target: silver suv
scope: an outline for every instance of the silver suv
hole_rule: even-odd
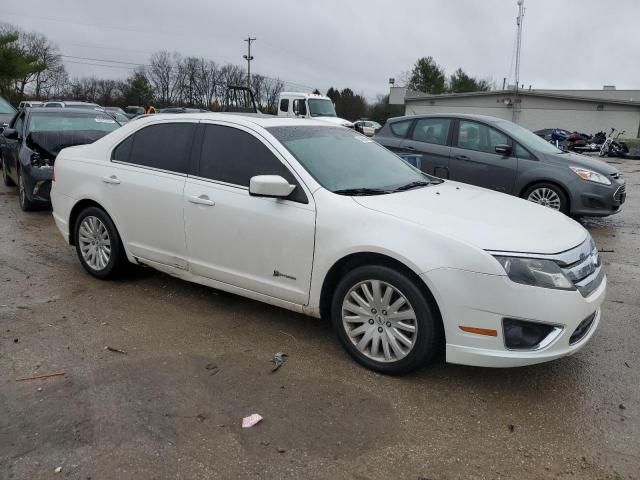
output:
[[[390,119],[373,138],[426,173],[444,178],[471,184],[518,196],[573,216],[606,216],[619,212],[626,198],[625,183],[617,169],[598,159],[560,150],[528,130],[510,121],[488,116],[456,114],[434,114],[419,116],[407,116]]]

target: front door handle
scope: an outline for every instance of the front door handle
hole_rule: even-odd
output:
[[[455,158],[459,160],[470,160],[470,158],[468,156],[464,155],[456,155]]]
[[[199,195],[201,196],[189,196],[189,202],[196,204],[208,206],[214,206],[215,202],[210,199],[207,195],[203,194]]]
[[[117,176],[116,175],[112,175],[110,176],[106,176],[102,178],[102,180],[104,183],[113,184],[119,184],[121,183]]]

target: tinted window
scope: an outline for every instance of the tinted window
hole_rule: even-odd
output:
[[[516,143],[515,146],[515,153],[516,157],[526,159],[534,159],[534,157],[523,147],[518,143]]]
[[[412,135],[412,139],[417,141],[434,144],[442,145],[446,145],[451,119],[431,118],[425,118],[423,119],[417,120]]]
[[[404,120],[406,121],[395,122],[390,124],[390,128],[393,134],[400,137],[405,137],[410,126],[413,120]]]
[[[248,187],[250,182],[250,178],[257,175],[279,175],[283,177],[290,183],[299,186],[291,193],[290,200],[307,202],[306,197],[293,175],[263,143],[251,134],[235,128],[216,125],[206,125],[202,145],[199,176],[206,178],[236,185]]]
[[[191,150],[192,138],[195,125],[191,123],[166,123],[168,124],[153,125],[142,129],[135,133],[129,159],[129,163],[175,172],[187,173],[188,158]],[[124,148],[121,154],[125,153]]]
[[[282,99],[280,102],[280,111],[287,112],[289,107],[289,99]]]
[[[293,111],[298,113],[298,115],[305,116],[307,112],[306,107],[305,100],[303,99],[295,99],[293,102]]]
[[[495,146],[501,144],[509,144],[508,137],[500,132],[486,125],[471,121],[461,120],[459,124],[458,142],[457,144],[459,148],[484,152],[489,153],[495,153]]]
[[[117,146],[114,150],[112,154],[112,159],[118,161],[125,162],[129,162],[133,143],[133,140],[135,135],[131,135],[125,140]]]

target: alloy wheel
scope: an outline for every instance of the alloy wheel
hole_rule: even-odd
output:
[[[541,187],[534,190],[528,195],[527,200],[555,210],[560,210],[561,206],[561,200],[558,194],[553,190],[549,188],[545,187]]]
[[[111,242],[108,231],[104,223],[98,218],[94,216],[88,216],[83,219],[78,232],[78,242],[81,254],[87,265],[92,269],[98,271],[105,269],[109,263],[112,251],[111,246]]]
[[[418,332],[418,324],[415,311],[405,295],[394,286],[379,280],[365,280],[357,284],[349,290],[343,300],[342,307],[342,319],[343,325],[349,339],[359,352],[369,358],[379,362],[396,362],[407,356],[415,346]]]

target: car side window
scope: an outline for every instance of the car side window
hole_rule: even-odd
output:
[[[293,175],[285,165],[256,137],[246,132],[236,128],[218,125],[206,125],[202,142],[201,155],[199,166],[199,177],[245,187],[249,187],[251,177],[258,175],[279,175],[286,179],[290,184],[298,186],[287,199],[303,203],[308,203],[306,195]]]
[[[289,104],[289,99],[281,99],[279,109],[283,112],[288,112]]]
[[[446,145],[451,121],[450,119],[440,118],[426,118],[417,120],[412,135],[413,140],[431,144]]]
[[[26,114],[22,113],[17,116],[17,117],[12,128],[16,130],[21,138],[23,135],[23,131],[25,115]]]
[[[508,137],[502,133],[484,124],[465,120],[459,122],[457,145],[460,148],[495,154],[495,149],[496,145],[505,144],[509,144]]]
[[[515,147],[514,151],[516,157],[524,159],[535,159],[527,150],[518,143],[515,143]]]
[[[195,127],[194,123],[166,123],[148,126],[136,132],[114,149],[112,156],[113,160],[179,173],[187,173],[188,163]]]
[[[406,120],[404,121],[394,122],[390,124],[390,129],[395,136],[401,137],[405,137],[410,126],[413,120]]]
[[[307,113],[306,104],[305,99],[294,99],[293,102],[293,111],[298,113],[297,114],[301,116],[305,116]]]

